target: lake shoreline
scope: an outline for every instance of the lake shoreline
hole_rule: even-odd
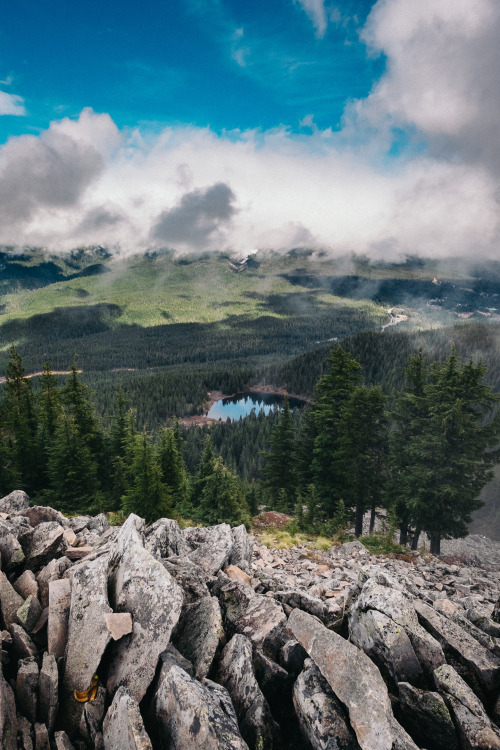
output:
[[[219,401],[243,397],[247,394],[251,394],[256,396],[275,397],[284,397],[286,394],[291,399],[303,402],[305,404],[312,403],[313,399],[308,396],[298,395],[288,392],[285,388],[281,388],[274,385],[266,385],[262,384],[248,387],[233,394],[225,394],[220,391],[211,391],[207,393],[207,399],[204,405],[205,410],[202,415],[195,415],[181,419],[180,423],[187,428],[193,425],[204,426],[223,421],[222,418],[216,418],[208,417],[208,414],[213,405]]]

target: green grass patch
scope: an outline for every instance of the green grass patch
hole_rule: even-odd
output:
[[[383,554],[387,555],[392,553],[397,554],[405,554],[408,550],[404,547],[391,541],[388,536],[381,533],[373,532],[375,533],[360,537],[359,541],[371,552],[374,554]]]

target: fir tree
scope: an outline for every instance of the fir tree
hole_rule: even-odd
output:
[[[97,465],[95,459],[86,443],[83,439],[72,415],[61,413],[55,433],[49,448],[48,472],[50,479],[51,487],[48,497],[55,507],[65,512],[84,512],[89,510],[95,499],[99,486],[97,476]]]
[[[316,387],[317,397],[314,407],[314,418],[316,426],[316,436],[314,444],[314,455],[312,465],[315,487],[321,503],[329,516],[333,515],[337,503],[344,494],[345,484],[345,475],[338,475],[335,465],[339,449],[339,441],[343,416],[343,408],[349,400],[353,391],[361,381],[360,365],[339,345],[330,355],[326,362],[327,372],[318,382]]]
[[[217,457],[214,461],[211,474],[206,477],[197,514],[201,520],[210,525],[222,523],[237,525],[248,520],[248,511],[242,490],[236,477],[224,465],[221,457]]]
[[[200,504],[202,495],[207,478],[214,473],[214,467],[216,458],[213,449],[211,438],[208,433],[205,437],[204,447],[198,469],[192,484],[191,495],[191,502],[194,509]]]
[[[122,509],[125,514],[135,513],[145,519],[148,524],[163,517],[171,517],[171,506],[169,493],[162,479],[161,467],[155,457],[153,447],[145,431],[137,437],[132,472],[134,479],[131,487],[122,498]]]
[[[432,554],[439,554],[441,539],[464,536],[473,511],[481,506],[478,496],[481,489],[492,477],[491,467],[498,461],[499,451],[497,445],[500,428],[500,411],[491,418],[492,410],[500,399],[483,381],[486,369],[481,363],[476,364],[471,360],[463,366],[458,360],[454,349],[443,363],[434,362],[427,371],[427,377],[423,385],[420,407],[414,419],[412,439],[400,450],[404,461],[399,467],[400,498],[408,507],[416,525],[430,536]],[[401,399],[409,398],[407,393]],[[396,426],[401,430],[401,422]]]
[[[159,461],[163,475],[163,480],[168,489],[173,501],[174,507],[180,506],[184,507],[189,497],[189,489],[188,478],[186,469],[182,454],[182,444],[179,452],[179,443],[176,437],[174,430],[170,428],[164,428],[161,433],[160,438],[159,453]]]
[[[13,442],[12,456],[15,468],[15,472],[19,477],[24,487],[30,492],[41,488],[41,459],[38,448],[37,437],[38,424],[33,392],[30,380],[26,379],[22,359],[16,350],[12,346],[6,374],[4,405],[5,423]]]
[[[337,442],[337,450],[334,460],[335,473],[344,489],[344,502],[355,510],[355,534],[358,538],[363,533],[363,513],[370,507],[374,515],[375,505],[380,501],[385,478],[384,467],[388,450],[387,421],[385,411],[386,399],[379,386],[370,387],[362,386],[355,388],[342,408],[339,423],[339,436]]]
[[[285,396],[282,410],[279,416],[277,424],[271,435],[269,452],[265,456],[264,474],[266,479],[266,487],[273,501],[273,506],[277,504],[279,496],[287,498],[284,504],[288,510],[290,505],[293,505],[296,489],[296,476],[294,463],[295,445],[294,427],[289,404],[288,397]]]

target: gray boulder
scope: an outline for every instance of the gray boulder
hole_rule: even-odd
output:
[[[26,561],[26,568],[34,570],[46,565],[55,555],[64,533],[64,527],[56,522],[43,522],[34,528]]]
[[[155,557],[160,558],[168,558],[173,556],[184,557],[190,554],[191,550],[182,533],[177,522],[173,519],[167,519],[163,518],[155,522],[144,531],[144,547],[148,551]]]
[[[17,736],[18,726],[14,693],[11,687],[4,677],[0,667],[0,736],[2,743],[2,750],[17,750]]]
[[[477,627],[484,631],[485,633],[493,638],[500,638],[500,624],[494,621],[492,618],[485,615],[475,609],[471,608],[466,613],[467,618]]]
[[[500,684],[500,660],[494,656],[460,627],[422,602],[415,602],[415,608],[421,621],[424,625],[441,644],[443,648],[455,658],[457,658],[467,671],[470,681],[477,680],[480,686],[487,691],[495,690]]]
[[[28,553],[34,531],[27,519],[21,516],[13,515],[9,515],[7,521],[9,526],[14,534],[16,535],[26,557]]]
[[[324,677],[311,659],[307,659],[304,664],[304,669],[295,682],[293,690],[293,701],[301,732],[309,746],[314,750],[358,750],[359,746],[355,735],[349,724],[348,719],[342,706]]]
[[[140,533],[144,522],[132,513],[121,529],[116,542],[116,548],[112,558],[113,571],[110,577],[110,589],[115,611],[131,613],[133,620],[133,632],[115,643],[113,647],[107,685],[112,695],[121,684],[137,702],[141,701],[154,676],[160,653],[167,647],[173,630],[180,617],[183,600],[182,590],[160,562],[144,549]]]
[[[376,610],[390,618],[398,625],[403,627],[409,638],[416,655],[424,671],[431,676],[436,668],[446,661],[442,647],[438,641],[420,625],[414,605],[414,601],[403,591],[377,583],[374,578],[370,578],[364,584],[360,594],[355,603],[355,609],[356,613],[364,612],[370,610]]]
[[[32,527],[35,527],[42,523],[54,522],[64,527],[69,527],[69,520],[60,512],[48,506],[31,506],[17,512],[16,515],[27,519],[29,523]]]
[[[29,595],[17,611],[17,618],[20,625],[30,634],[38,621],[42,613],[42,609],[38,600],[35,596]]]
[[[184,750],[248,750],[248,746],[240,735],[236,716],[229,696],[225,689],[206,679],[201,682],[195,680],[177,666],[173,666],[168,672],[159,687],[156,697],[157,720],[165,747],[180,748]]]
[[[36,722],[39,681],[39,671],[36,659],[32,657],[20,660],[18,667],[16,682],[16,703],[19,711],[32,723]]]
[[[341,624],[341,619],[337,614],[333,613],[326,603],[320,599],[309,594],[299,589],[295,588],[293,589],[279,590],[274,592],[274,599],[287,606],[291,609],[298,608],[308,613],[317,617],[328,627],[332,627],[336,624]]]
[[[0,545],[1,565],[4,570],[11,571],[22,563],[25,558],[24,552],[15,532],[15,528],[8,522],[0,519]]]
[[[400,682],[398,686],[401,711],[405,726],[420,744],[430,750],[459,750],[458,739],[452,719],[444,701],[439,693],[421,690],[407,683]]]
[[[402,681],[417,684],[422,681],[422,669],[409,638],[404,629],[384,614],[376,610],[370,610],[358,613],[355,608],[351,612],[349,628],[351,642],[361,649],[377,663],[392,679],[396,684]]]
[[[59,681],[57,664],[54,656],[45,652],[43,656],[42,666],[40,670],[39,679],[38,708],[38,714],[40,719],[47,727],[51,731],[53,730],[59,706],[58,693],[58,687]]]
[[[46,566],[42,568],[36,576],[36,580],[39,587],[39,600],[43,609],[49,606],[49,585],[51,581],[59,580],[71,566],[73,564],[65,557],[51,560]]]
[[[15,623],[18,624],[17,610],[24,604],[24,599],[15,591],[4,573],[0,570],[0,609],[6,629],[10,629],[11,625]]]
[[[106,691],[102,686],[99,686],[94,700],[88,701],[84,704],[80,721],[79,732],[82,737],[89,746],[95,748],[98,744],[102,733],[103,721],[105,713]]]
[[[104,555],[88,563],[75,566],[72,570],[72,585],[65,668],[64,672],[61,714],[64,720],[64,728],[71,733],[79,724],[83,705],[75,701],[73,695],[74,690],[83,691],[89,688],[97,671],[103,654],[111,638],[103,615],[112,612],[108,599],[108,581],[109,555]]]
[[[173,643],[182,655],[191,662],[195,670],[195,676],[200,680],[208,675],[217,651],[224,638],[224,633],[219,602],[217,598],[208,596],[184,607],[181,618],[173,639]]]
[[[56,750],[74,750],[74,747],[65,731],[57,731],[54,736],[54,741]]]
[[[110,527],[107,519],[105,514],[101,513],[96,516],[92,517],[87,526],[89,530],[97,532],[98,536],[104,534]]]
[[[268,703],[260,689],[255,676],[252,660],[252,647],[250,642],[244,635],[236,634],[224,648],[220,661],[217,679],[228,691],[235,709],[241,734],[251,749],[265,748],[270,750],[281,747],[279,727],[273,719]]]
[[[17,659],[22,659],[31,657],[36,658],[38,657],[38,651],[32,640],[26,632],[20,625],[14,623],[10,626],[9,631],[12,637],[12,647]]]
[[[77,516],[69,519],[70,528],[77,534],[78,534],[82,531],[87,528],[92,519],[92,516]]]
[[[145,730],[138,704],[126,691],[123,687],[119,687],[115,694],[111,705],[106,715],[103,726],[104,744],[105,750],[152,750],[152,744]]]
[[[203,597],[209,596],[210,593],[204,577],[201,573],[198,566],[186,558],[171,558],[167,560],[162,560],[162,563],[167,571],[173,576],[184,592],[184,601],[187,603],[192,603]]]
[[[33,727],[30,721],[22,715],[18,715],[18,743],[19,750],[35,750],[33,742]]]
[[[23,490],[15,490],[14,491],[0,499],[0,513],[11,514],[29,507],[29,497]]]
[[[281,605],[272,598],[257,594],[247,585],[240,581],[230,581],[226,584],[227,577],[220,577],[221,585],[216,587],[225,621],[231,635],[236,632],[246,635],[251,641],[254,647],[261,648],[269,646],[272,650],[277,632],[281,630],[286,620],[286,616]]]
[[[300,610],[294,609],[289,618],[287,628],[307,652],[319,668],[337,697],[347,708],[351,725],[356,734],[358,742],[362,750],[392,750],[395,737],[393,727],[394,718],[386,686],[379,671],[370,659],[355,646],[334,632],[327,629],[315,618]]]
[[[215,575],[218,571],[226,566],[233,550],[234,543],[231,528],[228,524],[219,524],[203,531],[208,531],[205,537],[205,541],[187,556],[193,563],[199,567],[200,571],[206,580]]]
[[[442,695],[450,711],[459,734],[461,748],[468,750],[500,750],[500,737],[494,729],[480,701],[465,682],[450,665],[443,665],[435,671],[434,676],[436,687]]]
[[[57,658],[63,657],[66,650],[69,618],[71,603],[71,582],[67,579],[49,581],[48,631],[47,632],[48,643],[47,647],[48,653],[53,655]]]
[[[233,548],[229,560],[229,564],[234,565],[247,572],[249,572],[252,558],[253,545],[247,532],[246,528],[243,524],[231,529],[233,540]]]
[[[14,581],[13,586],[16,591],[25,599],[31,595],[39,599],[39,587],[33,572],[29,570],[25,570],[19,578]]]
[[[44,724],[37,722],[34,726],[35,750],[50,750],[50,742],[48,730]]]

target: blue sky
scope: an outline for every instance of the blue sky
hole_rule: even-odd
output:
[[[214,131],[256,128],[267,129],[282,125],[299,132],[301,120],[312,114],[319,128],[339,128],[346,100],[365,97],[384,68],[383,55],[369,57],[359,35],[373,2],[345,0],[326,10],[326,28],[317,28],[316,15],[292,0],[205,0],[165,0],[102,2],[69,3],[58,0],[17,0],[3,17],[0,39],[0,79],[11,82],[0,89],[24,98],[27,117],[6,116],[0,120],[0,141],[11,135],[47,127],[50,121],[63,115],[77,116],[84,107],[109,113],[119,127],[141,124],[157,128],[166,123],[187,123],[211,127]]]
[[[70,3],[60,0],[15,0],[0,17],[0,245],[41,245],[57,251],[94,243],[130,252],[161,246],[184,252],[221,249],[240,253],[257,248],[287,249],[301,245],[334,253],[357,252],[394,259],[411,254],[497,257],[499,249],[500,122],[500,3],[496,0],[245,0],[166,0]]]

